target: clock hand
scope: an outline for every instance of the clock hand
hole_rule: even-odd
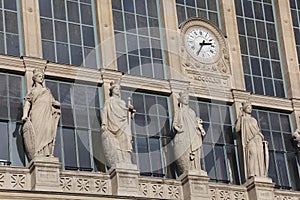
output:
[[[200,52],[202,49],[205,43],[204,39],[200,44],[199,42],[200,47],[198,51],[196,53],[198,56],[200,53]]]

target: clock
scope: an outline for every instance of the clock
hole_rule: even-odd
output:
[[[219,53],[219,45],[216,36],[209,30],[205,28],[201,27],[193,27],[189,29],[188,29],[185,35],[185,45],[189,53],[194,57],[199,60],[203,62],[213,62],[218,55]]]

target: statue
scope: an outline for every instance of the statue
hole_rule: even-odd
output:
[[[105,103],[103,108],[102,117],[102,139],[104,150],[104,155],[106,162],[106,164],[110,167],[114,166],[119,163],[126,164],[132,164],[131,158],[132,146],[131,123],[131,119],[133,118],[135,111],[131,103],[131,99],[129,97],[127,108],[125,102],[121,100],[120,93],[120,83],[110,82],[110,95],[109,99]]]
[[[199,118],[197,118],[195,113],[189,106],[189,95],[187,92],[183,92],[178,95],[180,96],[179,101],[179,109],[175,113],[173,124],[173,128],[175,132],[174,145],[174,152],[179,173],[182,174],[184,171],[195,170],[201,171],[200,159],[202,142],[202,137],[206,134],[202,126],[202,120]]]
[[[264,136],[260,131],[256,119],[251,116],[252,111],[252,107],[251,103],[247,101],[248,102],[243,102],[242,107],[240,113],[236,122],[236,131],[241,133],[242,143],[244,158],[245,178],[258,177],[267,177],[269,164],[269,158],[268,145],[267,141],[264,141]]]
[[[25,101],[22,120],[24,121],[23,130],[23,135],[26,151],[30,160],[37,156],[47,156],[45,157],[53,156],[57,127],[60,115],[60,103],[54,99],[49,89],[43,86],[44,76],[44,71],[36,68],[33,72],[33,86],[26,96]]]

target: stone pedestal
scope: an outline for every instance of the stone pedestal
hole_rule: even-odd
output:
[[[33,190],[46,191],[60,191],[59,172],[60,164],[58,158],[54,157],[36,157],[30,162],[29,167],[31,178],[31,189]]]
[[[139,179],[138,181],[139,171],[137,165],[131,164],[121,164],[121,163],[114,166],[109,170],[110,180],[111,178],[112,192],[113,195],[134,196],[138,196],[139,192]]]
[[[179,178],[180,181],[181,179],[183,190],[183,194],[184,200],[200,200],[198,199],[205,200],[209,200],[211,199],[210,195],[209,186],[209,177],[208,177],[206,172],[204,171],[185,171]]]
[[[253,177],[249,179],[243,184],[247,187],[248,195],[249,199],[270,200],[273,200],[274,198],[274,184],[272,181],[272,179],[265,177]]]

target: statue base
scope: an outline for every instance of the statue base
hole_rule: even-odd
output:
[[[274,198],[274,186],[275,184],[273,183],[271,178],[265,177],[252,177],[243,184],[247,187],[249,199],[271,200],[275,199]]]
[[[60,184],[59,180],[60,170],[59,172],[60,166],[59,159],[55,157],[36,157],[31,160],[29,167],[31,178],[31,189],[33,190],[46,191],[60,191]]]
[[[198,199],[205,200],[209,200],[211,199],[210,195],[209,186],[209,179],[210,179],[205,171],[201,170],[189,170],[191,171],[186,171],[178,178],[182,183],[184,198],[186,200],[200,200]]]
[[[120,163],[111,167],[108,173],[109,173],[111,181],[112,189],[112,193],[113,195],[134,196],[138,196],[139,192],[139,179],[138,181],[139,171],[137,165],[133,164],[130,164]]]

